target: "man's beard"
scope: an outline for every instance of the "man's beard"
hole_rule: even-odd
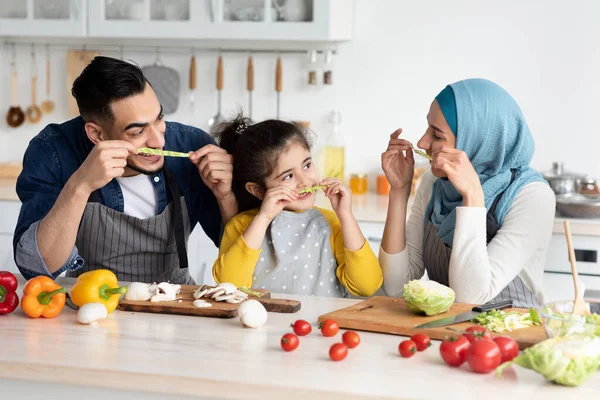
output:
[[[162,170],[163,167],[162,166],[158,168],[155,170],[146,170],[137,166],[134,165],[128,162],[127,165],[127,167],[134,171],[141,173],[145,175],[152,175],[157,173]]]

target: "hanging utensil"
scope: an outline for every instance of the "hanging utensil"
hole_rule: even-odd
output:
[[[166,114],[173,114],[178,109],[180,94],[180,75],[178,71],[173,68],[165,66],[160,59],[160,52],[158,47],[156,50],[156,58],[153,65],[150,65],[142,67],[142,71],[147,80],[151,83],[153,89],[157,97],[163,108],[163,112]]]
[[[55,103],[50,99],[51,77],[51,63],[49,55],[49,48],[50,47],[46,46],[47,55],[46,66],[46,99],[40,105],[41,109],[45,114],[49,114],[53,112],[55,108]]]
[[[24,123],[25,117],[23,110],[20,107],[18,103],[18,83],[16,65],[16,49],[13,43],[13,57],[11,63],[11,67],[12,71],[11,76],[11,105],[8,111],[6,116],[6,120],[8,125],[15,128]]]
[[[583,293],[580,292],[579,283],[578,273],[576,267],[576,259],[574,251],[572,244],[569,221],[565,219],[564,224],[565,236],[566,236],[570,262],[572,274],[574,282],[575,296],[572,313],[576,315],[581,315],[586,316],[591,315],[590,311],[586,308],[584,299],[583,298]]]
[[[194,105],[196,85],[196,62],[194,54],[192,53],[189,74],[189,89],[190,91],[189,96],[190,106],[193,114],[194,110]]]
[[[32,73],[31,80],[31,98],[32,104],[26,109],[25,114],[27,119],[30,123],[34,124],[40,121],[42,117],[42,113],[40,109],[37,105],[37,67],[34,49],[32,45],[31,60],[31,69]]]
[[[282,89],[282,65],[281,58],[279,55],[277,59],[276,70],[276,76],[275,89],[277,93],[277,110],[276,115],[277,119],[280,119],[280,96]]]
[[[223,121],[223,117],[221,114],[221,92],[223,88],[223,63],[221,54],[219,56],[217,66],[217,72],[216,85],[218,96],[218,109],[217,114],[208,121],[209,129],[211,134],[215,133],[218,125]]]
[[[247,79],[248,101],[248,116],[252,124],[252,93],[254,89],[254,81],[253,60],[251,54],[248,59],[247,70]]]

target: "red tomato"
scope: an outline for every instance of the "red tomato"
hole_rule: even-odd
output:
[[[297,320],[290,326],[294,328],[293,329],[296,335],[300,336],[304,336],[309,334],[312,330],[311,326],[307,321],[303,320]]]
[[[330,337],[334,336],[338,333],[339,329],[339,327],[336,321],[332,320],[326,320],[320,324],[319,327],[320,328],[323,335],[323,336]]]
[[[409,340],[405,340],[400,343],[399,348],[400,355],[403,357],[408,358],[412,357],[416,352],[417,350],[416,344],[413,341]]]
[[[467,360],[472,370],[478,373],[489,373],[498,367],[502,361],[502,355],[499,347],[493,340],[485,339],[478,339],[473,342],[468,353]]]
[[[518,356],[519,352],[519,348],[517,342],[513,339],[509,337],[505,336],[496,336],[493,340],[499,347],[501,352],[502,358],[502,363],[513,360],[514,358]]]
[[[340,361],[344,359],[347,355],[348,353],[348,348],[345,344],[341,343],[337,343],[333,345],[332,345],[329,351],[329,355],[332,361]]]
[[[440,354],[442,358],[448,365],[453,366],[460,366],[466,361],[469,350],[471,343],[465,336],[461,335],[457,337],[452,337],[443,341],[440,346]]]
[[[464,334],[471,343],[472,343],[476,340],[481,339],[492,339],[490,331],[486,328],[477,324],[466,329],[466,331]]]
[[[281,339],[281,347],[287,352],[293,351],[297,348],[299,344],[299,340],[297,336],[293,334],[289,333],[284,335]]]
[[[427,335],[418,333],[414,335],[409,339],[414,342],[416,346],[418,351],[423,351],[427,349],[427,348],[431,346],[430,338]]]
[[[354,348],[358,346],[360,342],[360,338],[359,334],[353,331],[346,331],[342,336],[342,340],[345,345],[350,349]]]

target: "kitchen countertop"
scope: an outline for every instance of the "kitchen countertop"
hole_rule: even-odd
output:
[[[385,223],[387,212],[388,200],[387,196],[378,195],[372,192],[362,195],[353,195],[352,199],[354,215],[359,222]],[[570,218],[571,230],[573,235],[579,235],[600,236],[600,219],[576,219]],[[19,201],[16,191],[15,186],[16,179],[0,179],[0,200],[11,201]],[[566,218],[557,215],[553,229],[553,233],[564,233],[563,222]],[[330,210],[331,206],[327,198],[321,193],[319,193],[316,205]],[[409,210],[411,201],[409,200]]]
[[[81,325],[76,322],[76,312],[68,307],[56,318],[48,320],[26,318],[20,310],[0,319],[0,383],[4,398],[17,398],[17,394],[42,395],[47,399],[60,392],[60,399],[100,398],[107,394],[127,394],[128,399],[149,398],[174,399],[181,399],[184,395],[214,398],[257,399],[284,398],[288,400],[314,398],[339,399],[392,398],[505,399],[508,392],[512,398],[595,398],[600,391],[600,373],[595,374],[579,388],[568,388],[550,384],[535,372],[517,367],[506,371],[504,379],[498,379],[494,373],[483,375],[470,372],[467,366],[452,368],[444,364],[439,355],[439,342],[434,340],[431,348],[407,360],[398,356],[397,347],[403,338],[399,336],[361,332],[361,343],[341,362],[329,361],[328,348],[341,337],[323,338],[314,325],[312,334],[300,338],[300,345],[294,352],[286,353],[279,346],[280,336],[290,331],[289,324],[296,319],[302,318],[314,323],[319,315],[355,304],[355,300],[287,295],[302,302],[302,309],[296,314],[269,313],[267,324],[256,330],[241,327],[239,320],[124,312],[117,310],[106,319],[95,325]],[[59,278],[58,282],[69,289],[73,279]]]

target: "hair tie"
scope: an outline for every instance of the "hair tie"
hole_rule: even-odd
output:
[[[243,123],[239,125],[238,126],[236,129],[236,133],[237,135],[241,135],[243,132],[248,126],[247,124]]]

